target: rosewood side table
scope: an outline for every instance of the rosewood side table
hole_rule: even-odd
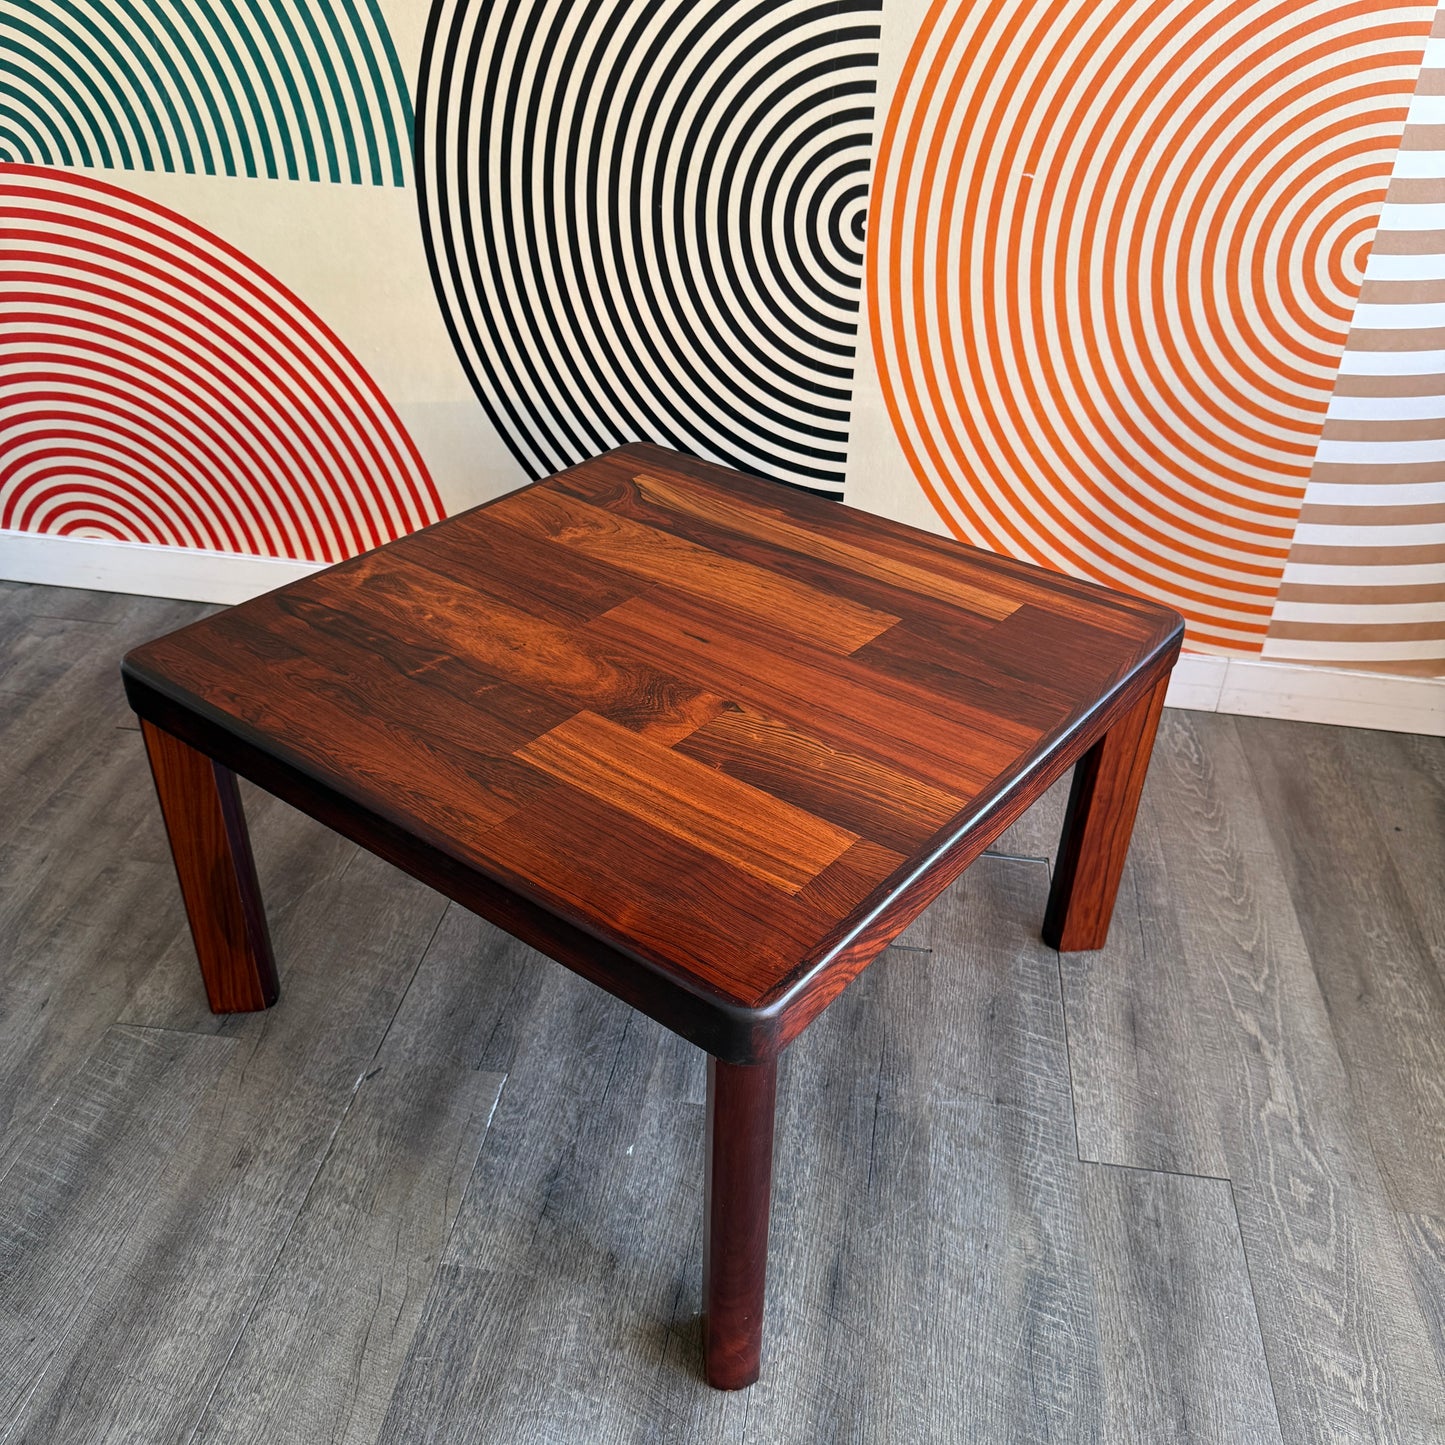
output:
[[[257,1010],[276,1002],[278,982],[235,778],[239,773],[600,985],[708,1053],[704,1299],[707,1380],[723,1389],[746,1386],[759,1375],[778,1056],[851,980],[1069,766],[1077,764],[1043,935],[1061,950],[1102,947],[1182,623],[1172,611],[661,449],[630,445],[135,649],[123,662],[128,699],[139,716],[212,1009]]]

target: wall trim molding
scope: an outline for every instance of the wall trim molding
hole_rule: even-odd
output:
[[[1425,678],[1328,668],[1266,660],[1186,652],[1175,667],[1165,705],[1193,710],[1314,722],[1445,737],[1445,678]]]
[[[0,529],[0,579],[58,586],[215,603],[236,603],[323,569],[326,564],[106,540],[58,537]]]
[[[1166,703],[1179,708],[1445,736],[1445,678],[1415,678],[1187,652],[1175,668]],[[0,530],[0,579],[216,603],[236,603],[319,570],[324,564],[93,539],[76,539]]]

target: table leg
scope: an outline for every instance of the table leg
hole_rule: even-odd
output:
[[[143,720],[142,730],[198,958],[213,1013],[254,1011],[274,1004],[280,990],[236,778],[231,771],[170,734]]]
[[[1167,673],[1077,762],[1043,929],[1044,941],[1063,951],[1089,950],[1104,947],[1168,683]]]
[[[704,1331],[707,1381],[718,1389],[740,1389],[758,1380],[760,1369],[772,1168],[777,1059],[755,1064],[736,1065],[708,1058],[704,1268]]]

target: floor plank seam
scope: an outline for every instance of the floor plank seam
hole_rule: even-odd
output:
[[[1056,950],[1059,979],[1065,1049],[1070,1075],[1070,1095],[1074,1125],[1077,1162],[1084,1164],[1107,1164],[1111,1162],[1084,1157],[1079,1129],[1079,1100],[1075,1085],[1074,1064],[1075,1050],[1070,1028],[1066,986],[1064,978],[1062,953]],[[1137,878],[1126,875],[1134,906],[1132,913],[1137,925],[1140,958],[1147,958],[1147,948],[1142,919],[1142,905]],[[1145,1171],[1167,1173],[1172,1171]]]
[[[1280,1407],[1280,1400],[1275,1378],[1275,1366],[1260,1314],[1260,1300],[1248,1243],[1239,1211],[1233,1180],[1228,1180],[1230,1203],[1250,1291],[1255,1327],[1280,1437],[1284,1441],[1291,1439]]]
[[[885,1035],[880,1052],[877,1080],[875,1092],[875,1104],[870,1135],[868,1159],[867,1192],[871,1199],[873,1193],[878,1121],[882,1107],[887,1061],[887,1041]]]
[[[1089,1166],[1144,1174],[1228,1184],[1232,1187],[1233,1180],[1228,1175],[1215,1175],[1153,1166],[1129,1164],[1110,1160],[1081,1158],[1079,1163]]]
[[[1054,954],[1058,984],[1060,1013],[1063,1037],[1065,1061],[1069,1076],[1070,1115],[1075,1145],[1075,1159],[1084,1163],[1079,1125],[1079,1107],[1074,1068],[1074,1053],[1069,1026],[1066,990],[1064,979],[1062,953],[1057,950],[1051,950]]]
[[[416,980],[439,933],[448,911],[453,905],[449,902],[444,902],[427,942],[418,952],[416,963],[404,989],[374,1051],[370,1063],[375,1064],[398,1018],[402,1013]],[[352,863],[361,855],[358,850],[348,859],[339,876],[343,876]],[[368,1074],[366,1070],[358,1079],[357,1088]]]
[[[339,883],[346,879],[346,875],[361,855],[361,851],[358,847],[353,850],[336,874],[335,882]],[[445,916],[445,908],[442,915]],[[429,941],[427,947],[431,947]]]
[[[522,984],[525,971],[518,968],[514,973],[508,986],[505,1002],[495,1013],[491,1027],[485,1039],[480,1042],[476,1056],[478,1062],[475,1067],[480,1068],[483,1061],[490,1057],[493,1045],[499,1033],[503,1030],[504,1022],[509,1016]],[[509,1068],[502,1071],[510,1077],[512,1059],[508,1059]]]
[[[109,1027],[123,1028],[141,1033],[156,1033],[178,1035],[197,1038],[229,1038],[234,1036],[227,1033],[184,1028],[173,1025],[155,1024],[144,1024],[118,1018]],[[239,1016],[224,1016],[228,1018]]]
[[[5,1428],[4,1434],[0,1436],[0,1445],[8,1445],[20,1423],[24,1419],[31,1401],[36,1395],[53,1367],[60,1352],[58,1347],[45,1361],[36,1375],[30,1389],[26,1391],[23,1398],[13,1412],[11,1425]]]
[[[600,1092],[597,1101],[598,1106],[609,1097],[613,1081],[622,1059],[633,1020],[640,1016],[634,1011],[629,1011],[624,1020],[606,1082]],[[533,1229],[532,1240],[534,1244],[541,1233],[544,1224],[548,1222],[548,1210],[563,1172],[560,1167],[553,1170]],[[577,1148],[577,1140],[575,1136],[569,1150],[569,1158],[575,1155]]]
[[[669,1356],[673,1342],[678,1336],[678,1316],[688,1285],[686,1274],[679,1273],[678,1281],[658,1362],[656,1376],[660,1383],[665,1375]],[[700,1247],[700,1239],[695,1236],[691,1242],[696,1247]]]

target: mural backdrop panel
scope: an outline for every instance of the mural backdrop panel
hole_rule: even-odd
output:
[[[1188,616],[1192,642],[1233,651],[1257,651],[1264,637],[1421,58],[1431,7],[1366,3],[1174,3],[1120,0],[1062,7],[1049,0],[935,0],[914,39],[882,133],[869,241],[870,310],[883,395],[910,469],[944,523],[962,538],[1166,598]]]
[[[1436,6],[1399,0],[1097,0],[769,0],[433,0],[0,0],[0,528],[320,561],[348,554],[616,443],[646,436],[1011,553],[1166,599],[1186,613],[1192,648],[1427,675],[1445,671],[1445,58],[1427,45]]]
[[[881,0],[779,5],[773,0],[717,0],[695,4],[444,0],[433,11],[422,67],[418,169],[423,226],[440,303],[479,398],[529,475],[541,476],[627,440],[649,437],[820,490],[842,492],[860,293]]]
[[[422,460],[388,403],[325,322],[242,254],[182,217],[93,177],[12,164],[0,172],[0,202],[6,218],[0,301],[5,317],[3,449],[0,453],[0,528],[334,562],[438,520],[444,513]]]
[[[6,0],[0,10],[5,28],[3,131],[10,157],[35,163],[404,185],[412,130],[409,88],[386,24],[373,0],[298,0],[240,5],[221,0]]]
[[[1269,628],[1264,654],[1270,658],[1403,673],[1439,674],[1445,654],[1445,16],[1436,20],[1365,279]]]

